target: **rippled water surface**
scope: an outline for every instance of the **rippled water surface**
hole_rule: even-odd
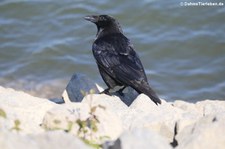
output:
[[[122,26],[126,36],[130,38],[141,58],[150,82],[160,97],[167,100],[180,99],[190,101],[202,100],[207,98],[214,99],[225,99],[225,27],[224,23],[225,17],[225,0],[223,6],[193,6],[185,7],[180,6],[180,1],[176,0],[164,1],[149,0],[139,1],[134,0],[126,1],[117,0],[113,1],[105,0],[93,1],[51,0],[41,1],[0,1],[0,85],[26,91],[38,96],[51,98],[54,97],[59,97],[73,73],[81,73],[85,74],[103,86],[104,84],[98,72],[91,50],[91,46],[96,34],[96,27],[82,18],[89,14],[109,14],[118,19]]]

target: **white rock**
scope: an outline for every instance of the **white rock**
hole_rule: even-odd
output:
[[[70,129],[70,123],[75,123],[77,119],[85,120],[90,116],[89,111],[90,113],[90,108],[87,104],[77,103],[72,103],[68,104],[61,104],[63,105],[53,107],[53,108],[46,112],[46,113],[43,119],[42,127],[48,130],[58,130],[56,129],[66,130]],[[78,125],[73,125],[73,133],[77,132],[79,128]]]
[[[73,148],[89,148],[75,137],[61,131],[56,131],[43,133],[45,129],[41,128],[40,123],[45,128],[49,130],[61,129],[62,130],[67,130],[75,136],[83,137],[96,143],[102,143],[107,140],[115,140],[121,135],[122,131],[125,131],[120,138],[122,148],[171,148],[169,144],[173,140],[175,123],[177,126],[177,134],[176,139],[178,143],[177,149],[190,149],[205,148],[210,149],[219,148],[223,149],[225,146],[225,101],[215,101],[207,100],[198,102],[194,104],[181,101],[176,101],[173,103],[169,103],[163,100],[161,105],[156,105],[144,94],[139,95],[129,107],[125,104],[116,96],[110,96],[103,94],[98,94],[88,95],[83,98],[81,103],[71,103],[58,105],[45,99],[34,97],[22,92],[17,91],[0,87],[0,109],[6,111],[6,118],[0,117],[0,149],[14,149],[15,147],[19,149],[28,148],[33,149],[62,148],[66,145],[68,149]],[[18,127],[22,130],[17,133],[10,130],[15,126],[14,121],[19,120],[21,124]],[[85,133],[81,132],[81,128],[77,120],[86,122]],[[90,130],[94,120],[97,127],[96,132]]]
[[[160,134],[161,135],[168,139],[168,141],[172,141],[174,132],[174,127],[177,120],[177,115],[180,115],[181,112],[177,109],[177,111],[174,111],[173,107],[167,103],[166,102],[162,102],[162,104],[157,106],[156,104],[149,99],[146,95],[142,94],[138,96],[138,97],[132,104],[130,107],[133,112],[131,112],[130,121],[130,129],[132,129],[143,128],[143,127]]]
[[[160,104],[158,107],[147,95],[143,94],[140,94],[133,102],[130,106],[131,111],[132,110],[135,110],[136,112],[141,114],[145,114],[149,112],[154,113],[160,110]],[[162,105],[163,104],[166,102],[162,101]]]
[[[213,100],[203,100],[205,101],[201,101],[196,103],[196,107],[202,114],[204,116],[212,114],[220,113],[221,112],[225,112],[225,101]]]
[[[112,112],[108,109],[101,105],[91,106],[85,103],[70,103],[72,104],[67,104],[61,105],[48,111],[45,116],[43,122],[43,127],[47,128],[48,129],[60,129],[67,130],[71,126],[70,123],[72,123],[72,128],[70,132],[75,135],[80,135],[78,136],[82,137],[86,135],[86,139],[90,140],[94,140],[95,142],[100,143],[104,142],[106,140],[114,140],[118,138],[118,137],[122,132],[122,124],[118,116]],[[91,125],[91,121],[86,120],[88,119],[92,119],[93,121],[93,114],[91,117],[91,110],[95,110],[92,112],[95,116],[94,117],[99,122],[95,122],[98,131],[94,132],[89,129],[91,127],[85,127],[87,130],[86,134],[81,133],[79,133],[80,128],[77,122],[77,120],[85,121],[89,123],[88,126]],[[95,109],[92,108],[95,107]],[[102,138],[104,139],[99,139]]]
[[[99,85],[97,83],[95,84],[97,88],[99,91],[99,92],[103,92],[104,90],[104,88]]]
[[[82,101],[82,103],[85,103],[92,106],[101,105],[117,114],[119,117],[123,117],[124,113],[126,113],[128,109],[128,106],[121,101],[119,97],[115,96],[109,96],[105,94],[90,94],[86,96],[85,97]]]
[[[162,137],[154,132],[150,131],[146,129],[135,129],[137,130],[128,131],[124,132],[122,136],[120,138],[121,144],[121,148],[124,149],[172,149],[172,148],[167,141],[167,140]]]
[[[39,126],[42,122],[45,112],[55,106],[56,104],[45,99],[34,97],[23,92],[12,90],[14,89],[8,89],[1,87],[0,88],[0,108],[4,110],[7,114],[7,118],[5,119],[0,118],[0,126],[3,128],[8,130],[14,127],[14,121],[19,119],[20,123],[19,128],[20,128],[22,133],[37,133],[45,131]]]
[[[187,126],[192,124],[196,122],[198,120],[203,116],[201,111],[197,108],[195,104],[186,102],[184,101],[176,100],[178,101],[176,101],[172,104],[173,106],[182,110],[183,110],[182,118],[178,119],[177,124],[178,133]]]
[[[176,138],[178,141],[178,149],[200,149],[204,148],[211,149],[224,149],[225,147],[225,135],[224,137],[225,131],[225,112],[214,115],[209,115],[200,119],[195,123],[186,127],[179,133],[178,134]]]
[[[172,104],[173,106],[181,109],[185,111],[193,114],[197,114],[202,116],[202,111],[199,110],[194,103],[189,103],[184,101],[178,100],[174,101]]]
[[[65,103],[71,103],[72,102],[69,98],[68,94],[66,90],[64,90],[62,95],[62,99],[63,99]]]
[[[130,129],[142,128],[143,127],[155,132],[161,135],[166,138],[169,142],[172,142],[174,135],[174,131],[175,126],[176,122],[178,126],[178,131],[180,131],[186,126],[195,122],[199,117],[198,115],[189,112],[173,106],[171,103],[167,103],[166,101],[162,100],[162,104],[157,106],[146,96],[141,94],[138,97],[133,103],[130,107],[132,112],[130,112],[129,119],[125,121],[131,124]]]
[[[79,139],[67,133],[61,131],[45,132],[47,133],[37,134],[22,135],[19,133],[13,133],[5,131],[1,131],[0,129],[0,148],[3,149],[61,149],[66,147],[66,149],[74,149],[78,148],[83,149],[90,149],[90,147],[85,144]]]
[[[88,95],[83,99],[82,103],[86,103],[90,105],[101,105],[108,109],[114,113],[121,119],[122,123],[123,130],[125,130],[129,129],[129,123],[127,123],[126,119],[128,119],[130,111],[128,106],[123,102],[121,101],[119,97],[115,96],[109,96],[105,94],[91,94],[93,95]]]
[[[197,114],[202,116],[211,115],[209,114],[214,114],[222,112],[225,112],[225,101],[213,100],[208,100],[200,101],[195,104],[177,100],[173,104],[174,106],[186,111]]]

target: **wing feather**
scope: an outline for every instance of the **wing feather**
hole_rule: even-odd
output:
[[[130,42],[124,35],[120,34],[115,34],[117,35],[107,37],[101,38],[95,41],[92,48],[94,56],[96,60],[98,65],[107,72],[107,74],[111,76],[113,78],[125,84],[130,85],[133,83],[131,82],[140,81],[147,81],[147,79],[141,62],[138,56],[134,50],[132,44],[131,46]]]

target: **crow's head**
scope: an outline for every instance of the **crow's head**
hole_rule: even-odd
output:
[[[103,34],[117,32],[121,32],[122,34],[122,30],[117,20],[112,17],[108,15],[89,15],[91,16],[86,16],[85,19],[91,22],[96,24],[98,30],[97,35],[98,36],[101,34],[99,33]]]
[[[92,15],[90,16],[86,16],[85,19],[94,23],[100,28],[105,28],[110,26],[116,23],[116,21],[113,17],[106,15]]]

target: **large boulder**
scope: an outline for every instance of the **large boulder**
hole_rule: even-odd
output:
[[[82,103],[85,103],[93,106],[100,105],[104,105],[105,108],[110,110],[114,112],[116,114],[121,118],[122,118],[125,113],[128,112],[129,109],[127,105],[122,102],[119,97],[115,96],[109,96],[105,94],[90,94],[86,96],[85,97],[82,101]]]
[[[6,114],[6,118],[1,118],[0,116],[0,127],[4,128],[5,129],[10,130],[16,126],[17,128],[21,130],[21,133],[39,133],[44,131],[40,126],[41,123],[46,112],[54,106],[56,105],[56,104],[45,99],[34,97],[30,95],[23,92],[12,90],[14,89],[8,89],[1,87],[0,88],[0,109],[2,109]]]
[[[17,149],[24,148],[38,149],[43,148],[61,148],[66,145],[69,148],[89,148],[78,139],[82,139],[86,143],[94,146],[103,144],[103,149],[130,148],[171,148],[170,144],[178,149],[217,148],[224,148],[225,143],[225,101],[210,100],[200,101],[195,104],[182,101],[167,102],[162,99],[162,105],[157,105],[147,96],[141,93],[129,106],[118,96],[110,96],[103,94],[90,94],[85,96],[78,102],[67,102],[64,104],[56,104],[48,100],[31,96],[23,92],[7,89],[0,87],[0,149],[13,149],[16,145]],[[104,141],[112,141],[110,146]]]
[[[156,104],[149,99],[146,95],[142,94],[138,96],[138,97],[132,104],[130,107],[131,112],[129,114],[128,119],[124,119],[129,123],[130,123],[130,129],[143,128],[148,129],[155,132],[159,134],[165,138],[170,142],[172,142],[174,138],[175,134],[175,128],[178,132],[180,131],[186,126],[195,122],[200,116],[199,114],[193,113],[189,113],[189,112],[176,107],[171,103],[169,103],[162,99],[162,104],[157,106]]]
[[[204,148],[211,149],[224,149],[225,147],[225,135],[224,137],[225,131],[225,112],[221,112],[223,113],[219,113],[205,116],[200,119],[193,124],[186,127],[179,133],[178,134],[176,138],[178,142],[178,149],[200,149]]]
[[[93,104],[95,105],[84,103],[69,103],[71,104],[66,104],[58,106],[48,111],[44,117],[42,126],[46,129],[49,130],[57,130],[59,129],[67,131],[82,138],[86,140],[88,140],[94,143],[100,144],[107,140],[113,140],[117,139],[122,132],[122,124],[120,118],[115,113],[111,111],[103,104]]]
[[[66,147],[66,149],[74,149],[78,148],[83,149],[91,149],[88,145],[84,144],[81,140],[73,136],[72,135],[61,131],[47,132],[39,134],[36,134],[22,135],[19,133],[14,133],[7,131],[0,130],[1,131],[0,136],[0,149],[61,149]]]
[[[196,104],[196,108],[201,112],[203,116],[205,116],[218,113],[225,112],[225,101],[215,100],[211,100],[207,99],[207,100],[197,102]]]
[[[161,136],[156,133],[151,131],[147,129],[137,129],[133,130],[124,132],[120,138],[119,138],[121,146],[122,149],[152,149],[172,149],[172,147],[170,146],[168,141]]]

